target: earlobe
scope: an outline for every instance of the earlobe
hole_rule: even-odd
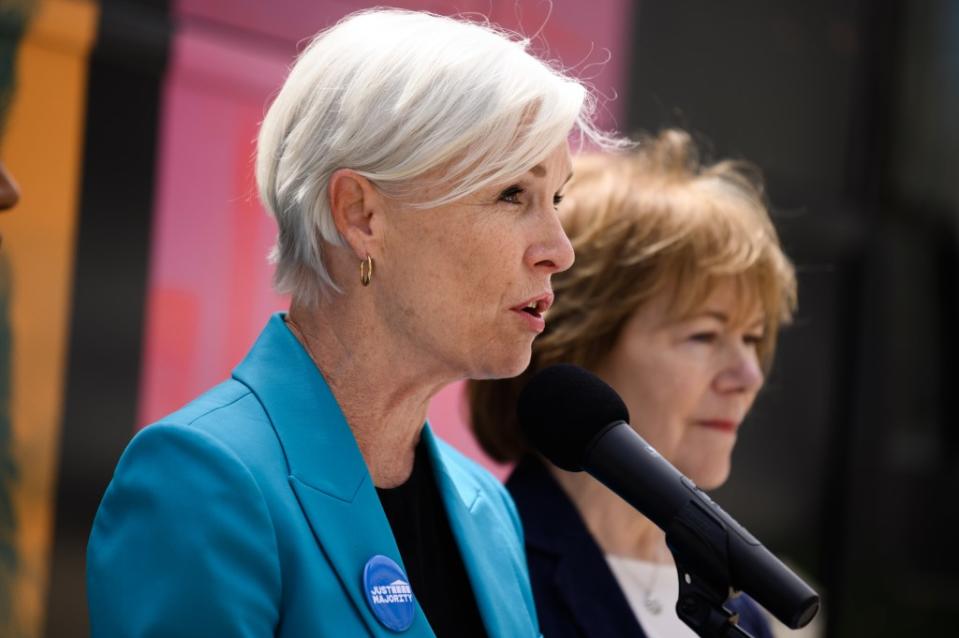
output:
[[[381,206],[381,197],[373,185],[368,179],[349,169],[339,169],[332,174],[329,181],[328,192],[330,212],[338,232],[359,259],[363,259],[370,253],[375,237],[373,218]]]

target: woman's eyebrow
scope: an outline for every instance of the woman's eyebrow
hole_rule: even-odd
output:
[[[728,323],[729,319],[728,315],[720,311],[714,310],[705,310],[693,316],[694,317],[704,317],[713,318],[723,323]]]
[[[730,316],[723,312],[718,310],[705,310],[699,313],[695,314],[690,318],[699,318],[706,317],[715,319],[722,323],[726,324],[730,322]],[[749,327],[762,326],[765,322],[765,316],[760,316],[748,324]]]
[[[540,178],[546,176],[546,169],[542,164],[538,164],[534,166],[528,171],[535,177]],[[565,186],[573,177],[573,172],[571,171],[567,176],[561,186]]]

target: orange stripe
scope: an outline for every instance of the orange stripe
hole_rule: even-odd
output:
[[[16,594],[16,611],[25,636],[40,637],[49,566],[52,522],[52,508],[64,392],[65,365],[79,196],[88,58],[95,34],[98,12],[97,2],[78,0],[44,0],[31,23],[19,51],[16,92],[3,142],[2,154],[23,191],[20,206],[3,217],[3,249],[12,264],[12,315],[13,347],[11,412],[16,460],[20,470],[14,501],[19,524],[18,543],[21,565]]]

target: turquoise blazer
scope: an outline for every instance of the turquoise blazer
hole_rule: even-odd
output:
[[[435,635],[418,604],[412,626],[400,635],[382,626],[369,608],[363,589],[363,568],[372,555],[383,554],[403,566],[397,545],[360,451],[330,389],[303,348],[276,313],[232,378],[135,436],[121,458],[97,513],[87,549],[87,587],[92,636],[106,638],[189,637],[218,638],[406,636],[427,637]],[[438,484],[487,631],[491,638],[539,637],[517,512],[505,489],[490,474],[434,436],[428,425],[423,428]]]

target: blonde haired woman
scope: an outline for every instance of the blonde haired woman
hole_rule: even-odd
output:
[[[428,402],[444,386],[459,379],[510,376],[525,369],[551,297],[550,278],[574,260],[555,209],[571,170],[567,138],[573,130],[601,144],[613,143],[590,124],[591,100],[582,85],[529,55],[526,41],[484,25],[415,12],[376,10],[350,16],[316,37],[296,62],[261,126],[256,173],[262,201],[278,223],[276,286],[293,297],[290,310],[273,316],[232,378],[137,435],[125,451],[99,509],[88,547],[88,595],[93,636],[257,637],[452,636],[535,637],[539,635],[514,506],[499,482],[434,436],[425,421]]]
[[[676,617],[677,575],[662,531],[587,474],[564,472],[527,451],[515,417],[515,401],[528,375],[558,361],[578,364],[595,372],[624,398],[634,426],[652,446],[704,489],[716,488],[726,480],[738,431],[770,367],[779,326],[791,317],[797,294],[793,268],[782,251],[766,208],[756,170],[741,161],[702,165],[688,133],[670,129],[640,143],[638,153],[620,156],[598,155],[578,158],[562,211],[563,224],[576,252],[576,265],[554,278],[556,298],[545,333],[534,343],[531,367],[518,379],[470,382],[469,395],[474,430],[486,451],[498,461],[519,461],[507,484],[523,520],[533,590],[544,634],[554,638],[625,635],[655,638],[695,635]],[[742,597],[732,603],[743,627],[759,638],[770,633],[755,604]]]

